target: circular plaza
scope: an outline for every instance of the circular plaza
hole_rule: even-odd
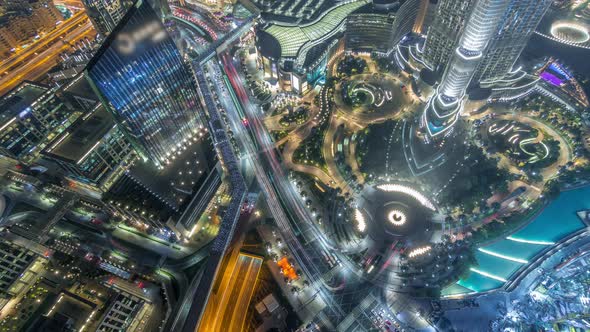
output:
[[[374,247],[384,246],[388,247],[391,243],[398,242],[402,247],[409,248],[423,246],[431,241],[434,229],[432,221],[433,213],[437,210],[434,206],[423,194],[408,186],[400,184],[384,184],[366,188],[359,196],[356,207],[365,218],[366,228],[366,234],[374,243]]]
[[[439,225],[434,221],[437,209],[424,194],[408,185],[394,183],[392,184],[383,184],[367,187],[358,195],[354,212],[354,222],[358,231],[364,238],[364,257],[356,262],[361,264],[369,279],[377,279],[380,274],[386,278],[388,273],[371,274],[374,270],[381,271],[388,269],[392,259],[399,259],[400,254],[405,252],[407,255],[416,256],[424,254],[430,250],[432,244],[439,241]]]

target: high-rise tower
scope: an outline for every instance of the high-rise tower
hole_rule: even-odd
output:
[[[437,6],[436,13],[432,26],[428,29],[427,37],[424,49],[424,60],[433,68],[444,68],[449,61],[453,52],[457,45],[457,42],[463,29],[466,19],[470,12],[475,0],[466,1],[462,0],[441,0]]]
[[[86,68],[86,74],[105,105],[109,108],[141,154],[149,159],[157,166],[161,166],[176,158],[175,154],[182,150],[202,124],[202,111],[194,78],[191,71],[184,62],[179,51],[155,12],[145,0],[139,0],[130,9],[115,29],[108,37]]]
[[[488,81],[505,77],[512,68],[541,19],[551,4],[552,0],[510,0],[496,31],[488,43],[484,56],[474,75],[473,82]],[[477,0],[442,0],[438,6],[434,22],[429,30],[424,50],[424,60],[435,70],[444,70],[458,44],[459,39],[470,16]]]
[[[97,31],[103,35],[108,35],[116,27],[118,23],[123,17],[126,11],[125,4],[118,0],[82,0],[88,15]]]
[[[421,34],[425,32],[426,28],[425,26],[427,22],[426,21],[430,7],[434,6],[435,5],[431,4],[430,0],[420,0],[417,15],[412,31],[417,34]]]
[[[429,102],[426,110],[423,115],[423,120],[430,136],[438,136],[448,131],[457,120],[462,104],[462,100],[476,70],[483,58],[486,47],[496,31],[508,7],[510,0],[479,0],[475,4],[471,14],[460,37],[459,43],[451,57],[439,86],[435,94]]]
[[[431,136],[438,136],[448,131],[457,120],[467,88],[476,81],[496,79],[506,76],[518,58],[526,43],[550,5],[551,0],[479,0],[467,1],[447,0],[440,3],[437,20],[430,30],[425,47],[425,60],[435,67],[445,68],[442,80],[423,115],[423,123]],[[453,44],[455,37],[459,41]]]
[[[508,8],[505,13],[497,32],[493,37],[488,46],[488,50],[483,59],[474,76],[473,81],[479,82],[486,81],[490,81],[504,78],[510,71],[525,47],[529,39],[536,29],[542,18],[551,5],[552,0],[511,0]]]

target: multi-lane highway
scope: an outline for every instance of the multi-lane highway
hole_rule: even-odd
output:
[[[195,75],[200,88],[202,98],[209,115],[209,125],[214,143],[217,148],[231,184],[231,201],[224,215],[218,234],[211,247],[209,258],[202,271],[191,282],[191,286],[178,307],[177,313],[171,322],[168,330],[193,332],[197,327],[206,306],[216,275],[234,232],[240,213],[240,209],[246,194],[247,188],[239,168],[239,162],[235,156],[214,101],[202,68],[196,63],[194,67]]]
[[[255,172],[259,184],[266,197],[269,208],[281,230],[284,238],[299,265],[309,279],[318,286],[318,295],[327,305],[321,317],[328,328],[334,328],[333,324],[344,319],[346,313],[330,294],[323,287],[324,282],[322,276],[334,268],[325,257],[332,257],[338,254],[322,235],[314,223],[311,215],[289,181],[284,171],[269,134],[260,118],[261,110],[252,104],[247,93],[244,88],[245,84],[235,68],[235,60],[227,53],[221,53],[220,58],[225,72],[231,84],[231,92],[235,91],[241,108],[247,120],[248,130],[245,130],[243,123],[236,115],[241,112],[228,112],[229,117],[233,124],[232,128],[237,135],[246,150]],[[350,286],[357,282],[353,273],[349,277]]]
[[[6,72],[28,60],[36,56],[38,52],[43,50],[50,45],[60,40],[68,32],[73,30],[77,26],[87,21],[88,17],[84,11],[79,11],[66,21],[61,23],[58,27],[42,37],[37,41],[22,51],[12,55],[9,57],[0,61],[0,73]]]
[[[307,279],[316,291],[313,296],[318,298],[327,306],[316,316],[327,329],[334,330],[337,323],[343,320],[356,304],[356,300],[348,301],[348,309],[343,309],[336,296],[325,288],[324,276],[338,268],[338,253],[321,234],[314,222],[310,212],[294,189],[285,173],[274,144],[261,119],[262,111],[251,102],[242,78],[235,68],[235,59],[225,51],[236,38],[248,29],[249,23],[212,44],[210,48],[217,50],[218,58],[206,53],[193,61],[193,68],[209,115],[213,135],[220,137],[216,141],[222,155],[234,155],[225,133],[224,122],[230,127],[240,150],[241,158],[240,163],[242,172],[253,172],[264,195],[270,211],[282,232],[282,236]],[[202,274],[206,280],[198,282],[198,290],[189,292],[181,306],[182,314],[176,317],[172,330],[182,327],[183,331],[194,331],[199,321],[213,281],[218,263],[219,253],[210,264],[212,268]],[[339,294],[350,299],[368,289],[359,284],[357,276],[353,273],[347,277],[347,293]],[[228,174],[232,177],[235,170],[235,163],[231,161]],[[230,180],[238,185],[244,181],[241,176],[235,174],[236,180]],[[222,254],[225,250],[213,250]],[[353,269],[346,261],[347,269]],[[233,223],[228,219],[228,226]],[[222,238],[232,234],[226,233]],[[226,241],[215,241],[221,243]]]
[[[72,49],[72,45],[85,38],[92,39],[96,33],[92,25],[87,16],[84,12],[78,12],[67,21],[63,23],[53,31],[46,35],[39,41],[26,50],[14,55],[0,63],[0,94],[4,94],[24,80],[33,80],[37,79],[46,73],[60,61],[60,53]]]
[[[257,277],[264,260],[260,257],[244,253],[240,253],[236,256],[229,257],[230,262],[226,266],[225,270],[220,281],[220,286],[211,294],[204,314],[199,327],[198,331],[222,332],[229,331],[244,331],[243,326],[246,319],[247,309],[249,305],[256,285]]]

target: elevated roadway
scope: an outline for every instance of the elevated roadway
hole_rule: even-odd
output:
[[[263,263],[263,258],[244,253],[240,253],[237,255],[233,255],[228,259],[229,261],[216,290],[210,297],[207,307],[198,329],[199,332],[211,332],[242,331],[246,319],[247,309],[249,305],[254,291],[258,275]]]
[[[74,15],[64,22],[62,22],[59,26],[25,49],[12,55],[9,57],[0,61],[0,73],[4,73],[20,65],[25,61],[35,57],[39,51],[43,51],[47,47],[63,38],[63,36],[72,31],[77,26],[84,23],[88,20],[88,17],[84,11],[78,11]]]
[[[202,69],[195,66],[195,73],[202,97],[209,116],[209,125],[215,147],[218,151],[232,187],[230,195],[231,199],[220,226],[219,232],[210,249],[208,259],[202,273],[197,275],[191,282],[191,286],[181,303],[180,307],[170,329],[172,331],[194,332],[200,321],[209,298],[210,293],[222,260],[228,247],[240,214],[240,209],[246,194],[247,188],[239,167],[239,162],[235,155],[231,144],[223,127],[221,118],[215,104]]]
[[[0,79],[0,95],[4,94],[25,80],[36,80],[48,72],[52,68],[58,64],[61,59],[60,53],[73,49],[73,44],[87,37],[92,39],[96,33],[91,23],[88,20],[75,27],[72,31],[62,34],[60,40],[52,44],[42,51],[33,57],[29,56],[25,57],[27,60],[17,62],[11,65],[6,66],[12,69],[2,72],[4,74]]]
[[[274,143],[260,118],[261,110],[251,102],[242,79],[235,68],[235,60],[226,51],[239,36],[248,30],[254,18],[214,43],[210,47],[210,52],[205,52],[193,61],[192,65],[210,120],[210,128],[227,170],[232,184],[237,184],[242,189],[234,189],[236,195],[243,195],[245,189],[233,148],[228,139],[224,122],[219,113],[221,108],[225,109],[228,123],[240,148],[242,172],[246,169],[253,172],[265,197],[271,213],[282,232],[282,236],[302,271],[312,285],[323,285],[323,276],[331,271],[340,260],[334,246],[328,243],[312,220],[311,214],[291,185],[280,161]],[[214,245],[206,269],[197,285],[197,290],[188,293],[180,315],[175,321],[172,331],[194,332],[200,322],[216,274],[225,248]],[[318,286],[316,296],[327,305],[317,316],[318,322],[329,330],[335,330],[337,323],[343,320],[352,309],[358,305],[358,298],[366,295],[371,289],[353,273],[348,276],[346,289],[334,294],[322,286]],[[227,249],[227,235],[233,233],[232,221],[224,218],[223,225],[227,223],[228,229],[220,234],[219,245],[225,244]],[[234,215],[231,205],[228,214]],[[237,219],[233,219],[233,227]],[[184,315],[185,319],[179,317]]]

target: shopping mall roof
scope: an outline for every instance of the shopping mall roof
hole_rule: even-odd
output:
[[[280,59],[281,53],[281,46],[276,38],[275,38],[267,32],[263,30],[257,30],[256,37],[257,35],[257,40],[258,48],[262,56],[276,60]]]
[[[270,25],[265,31],[277,39],[281,47],[281,57],[295,57],[303,45],[311,41],[315,41],[333,32],[336,27],[353,11],[370,2],[367,0],[359,0],[344,3],[334,7],[314,21],[310,23],[300,26],[293,25],[293,26],[274,24]]]

